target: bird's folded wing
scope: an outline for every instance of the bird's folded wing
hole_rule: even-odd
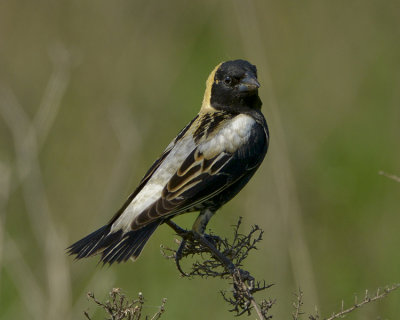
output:
[[[165,218],[192,210],[201,209],[201,204],[221,193],[242,179],[244,184],[251,177],[262,161],[265,155],[268,145],[268,133],[262,125],[254,124],[251,128],[248,138],[235,151],[231,152],[224,151],[214,154],[210,152],[206,155],[201,152],[201,145],[194,149],[186,158],[175,173],[166,184],[162,191],[160,198],[137,216],[136,216],[131,225],[132,229],[136,229],[153,221],[163,217]],[[216,206],[223,204],[224,199],[219,199],[220,203]],[[208,203],[207,206],[212,206],[214,203]]]
[[[148,172],[138,188],[117,214],[112,221],[114,230],[121,228],[128,230],[136,230],[156,220],[171,217],[189,211],[201,209],[203,203],[230,187],[259,166],[265,154],[267,142],[266,134],[262,126],[254,125],[251,129],[247,142],[243,142],[236,150],[229,152],[223,149],[215,153],[211,152],[201,144],[195,145],[192,138],[179,136],[183,139],[176,139]],[[134,211],[137,204],[143,206],[143,202],[134,203],[146,188],[146,197],[140,199],[150,203],[138,212],[131,211],[130,206]],[[181,155],[188,151],[189,155],[178,161],[176,166],[171,163]],[[174,166],[174,172],[170,175],[166,173]],[[167,174],[167,180],[162,181]],[[159,193],[158,197],[150,199]],[[213,206],[209,202],[207,206]]]
[[[232,154],[223,152],[212,158],[208,159],[196,148],[185,160],[163,189],[161,197],[134,219],[131,225],[132,229],[136,229],[153,221],[162,217],[166,217],[183,213],[216,195],[227,188],[244,175],[246,170],[237,167],[240,162],[236,153]]]
[[[151,178],[156,170],[161,166],[172,150],[173,150],[177,143],[179,143],[181,139],[189,129],[198,116],[196,116],[193,120],[186,125],[179,133],[175,139],[171,141],[171,142],[164,151],[161,155],[152,165],[146,173],[140,182],[138,186],[134,191],[128,198],[123,205],[115,214],[109,222],[109,224],[113,224],[121,216],[132,201],[139,193],[144,187]]]

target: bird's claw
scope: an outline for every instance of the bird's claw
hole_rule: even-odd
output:
[[[180,272],[182,276],[189,276],[189,274],[185,273],[182,269],[180,264],[180,260],[181,260],[183,256],[182,253],[186,245],[186,239],[183,238],[178,249],[175,254],[175,261],[178,271]]]

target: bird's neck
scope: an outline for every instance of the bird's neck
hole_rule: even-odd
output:
[[[260,110],[262,105],[262,103],[258,95],[254,95],[240,99],[236,101],[232,101],[225,103],[221,101],[221,102],[217,100],[211,100],[207,107],[212,108],[213,110],[230,112],[238,114],[239,113],[243,113],[247,110]]]

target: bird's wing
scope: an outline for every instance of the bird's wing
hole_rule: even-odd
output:
[[[136,217],[132,224],[132,228],[136,229],[151,222],[161,217],[165,217],[182,213],[192,208],[215,195],[237,180],[233,175],[234,172],[230,172],[222,169],[234,159],[233,155],[224,152],[213,158],[207,160],[199,151],[197,147],[185,160],[184,162],[163,188],[159,198]]]
[[[268,142],[266,132],[262,126],[253,121],[248,134],[235,150],[228,148],[224,148],[224,143],[214,137],[213,143],[217,145],[218,152],[210,152],[211,145],[206,146],[207,141],[194,148],[181,164],[162,189],[159,197],[149,206],[134,218],[131,223],[131,227],[134,231],[156,220],[186,212],[200,205],[204,202],[216,196],[246,176],[254,172],[264,158],[267,148]]]
[[[154,173],[163,163],[170,153],[176,146],[176,144],[180,142],[182,138],[199,116],[196,116],[193,120],[186,125],[179,133],[174,140],[171,141],[171,142],[160,156],[152,165],[146,173],[140,182],[138,186],[134,191],[128,198],[123,205],[115,214],[109,222],[110,225],[114,223],[124,212],[128,206],[132,203],[133,199],[137,196],[147,183],[152,177]]]

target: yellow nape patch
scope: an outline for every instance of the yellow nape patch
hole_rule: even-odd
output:
[[[206,89],[205,91],[201,109],[199,110],[202,112],[206,112],[215,111],[215,109],[211,106],[210,102],[211,96],[211,92],[212,86],[214,82],[215,74],[216,72],[222,64],[223,62],[216,66],[209,76],[206,82]]]

